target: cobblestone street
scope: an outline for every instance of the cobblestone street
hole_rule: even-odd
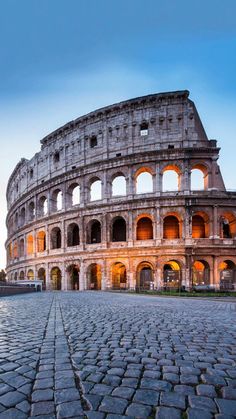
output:
[[[175,419],[180,418],[199,419],[218,418],[227,419],[236,417],[236,303],[230,302],[152,297],[94,292],[56,292],[31,294],[1,298],[0,303],[1,312],[0,329],[0,419],[37,417],[44,418],[92,418],[96,419],[141,418]]]

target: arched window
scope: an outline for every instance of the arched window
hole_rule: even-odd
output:
[[[24,271],[20,271],[19,279],[22,280],[24,280],[25,275]]]
[[[152,221],[150,218],[146,217],[143,217],[139,219],[137,223],[137,240],[148,240],[153,239],[153,228]]]
[[[164,217],[163,228],[163,238],[166,239],[176,239],[180,237],[179,230],[179,221],[177,217],[172,215],[171,215]]]
[[[31,234],[27,236],[27,255],[32,255],[34,251],[34,239],[32,235]]]
[[[102,200],[102,184],[101,180],[97,179],[93,181],[90,186],[90,201]]]
[[[113,221],[112,226],[112,241],[115,242],[126,241],[126,222],[123,217],[118,217]]]
[[[46,235],[44,231],[39,231],[37,235],[37,251],[40,252],[44,252],[46,249]]]
[[[101,225],[99,221],[98,220],[94,220],[90,222],[87,227],[87,242],[88,244],[92,244],[101,243]]]
[[[74,187],[72,193],[72,206],[79,205],[80,203],[80,186],[78,185]]]
[[[205,222],[203,217],[199,215],[193,215],[192,220],[192,238],[204,238],[206,237],[205,228]]]
[[[220,234],[221,238],[232,238],[236,237],[236,218],[234,214],[232,213],[224,212],[226,213],[223,213],[220,219]]]
[[[167,192],[169,191],[171,192],[180,190],[180,187],[181,181],[179,168],[175,166],[166,166],[163,172],[162,186],[162,190],[163,192]]]
[[[62,209],[62,192],[59,188],[52,193],[52,200],[51,198],[52,206],[52,210],[55,211],[61,211]]]
[[[67,235],[67,246],[76,246],[80,244],[79,233],[79,228],[77,224],[76,223],[72,223],[68,226]]]
[[[126,269],[125,265],[119,262],[117,262],[112,265],[112,288],[115,289],[126,289],[127,285],[127,280]]]
[[[163,270],[163,277],[164,287],[167,288],[171,288],[173,289],[180,288],[181,284],[181,271],[180,264],[176,261],[170,260],[164,265]]]
[[[51,248],[53,249],[57,249],[61,248],[61,231],[59,227],[54,227],[51,232]]]
[[[126,195],[126,181],[125,176],[121,175],[119,175],[115,177],[112,182],[112,196],[122,196]]]
[[[206,261],[202,260],[196,260],[193,265],[192,271],[193,275],[193,287],[201,286],[204,285],[209,285],[210,283],[210,272],[209,265]]]
[[[24,257],[24,239],[22,239],[24,238],[20,239],[19,246],[19,253],[20,257]]]
[[[208,188],[208,177],[207,168],[204,166],[200,164],[192,167],[191,172],[191,190],[203,190]]]
[[[38,204],[39,210],[39,215],[42,216],[46,216],[48,213],[48,201],[46,197],[44,196],[42,196],[39,200],[39,206]]]
[[[35,205],[33,201],[31,201],[28,208],[29,220],[30,221],[34,220],[35,216]]]
[[[153,191],[153,178],[150,172],[145,170],[141,172],[140,172],[136,178],[136,192],[137,194],[152,193]]]
[[[24,206],[21,210],[20,215],[20,226],[23,226],[25,223],[25,209]]]

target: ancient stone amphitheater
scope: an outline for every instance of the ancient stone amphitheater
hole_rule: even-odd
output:
[[[188,90],[150,95],[129,100],[97,110],[68,123],[41,140],[41,150],[30,160],[23,159],[18,163],[9,180],[7,191],[8,213],[7,218],[8,238],[6,243],[7,255],[7,274],[9,280],[38,278],[43,280],[46,289],[79,289],[135,289],[186,288],[210,286],[232,289],[236,286],[235,268],[236,262],[236,193],[226,191],[218,163],[219,151],[216,140],[208,140],[194,103],[190,100]]]

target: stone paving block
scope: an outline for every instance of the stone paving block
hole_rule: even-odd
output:
[[[219,411],[221,414],[225,414],[229,415],[236,416],[236,400],[232,400],[222,399],[216,398],[215,401],[218,407]]]
[[[135,402],[144,404],[152,406],[156,406],[158,404],[159,396],[159,392],[157,392],[152,390],[140,389],[141,390],[136,390],[133,400]]]
[[[96,384],[92,389],[90,392],[90,394],[95,394],[103,396],[111,394],[114,388],[114,387],[103,384]]]
[[[113,390],[112,395],[129,400],[131,399],[135,391],[136,390],[129,387],[120,386],[122,387],[117,387]]]
[[[167,407],[161,406],[162,407],[158,407],[156,411],[155,419],[181,419],[182,414],[181,411],[181,410],[171,407]]]
[[[10,391],[13,391],[14,389],[13,387],[9,386],[10,385],[4,383],[0,383],[0,396]]]
[[[44,379],[36,379],[34,385],[34,390],[45,389],[49,388],[49,389],[53,387],[54,383],[54,380],[51,378],[46,378]]]
[[[106,413],[123,414],[128,404],[128,401],[124,399],[116,397],[106,396],[105,396],[102,401],[99,407],[99,411],[106,412]]]
[[[53,400],[54,394],[53,390],[51,389],[45,389],[41,390],[37,390],[33,391],[32,396],[31,395],[32,402],[46,401],[50,401]]]
[[[126,415],[133,417],[131,418],[140,419],[148,419],[152,412],[152,407],[137,403],[133,403],[129,405],[126,411]]]
[[[79,400],[80,400],[80,396],[79,392],[76,388],[72,387],[73,388],[69,388],[60,390],[56,390],[54,394],[56,404],[58,404],[72,401]]]
[[[82,419],[83,415],[83,410],[80,401],[70,401],[72,402],[63,403],[59,404],[56,409],[57,413],[57,419],[62,419],[66,418],[79,417],[80,414]]]
[[[202,384],[199,384],[196,388],[197,395],[200,396],[205,396],[213,398],[217,396],[215,388],[213,385]]]
[[[18,409],[23,412],[26,413],[28,413],[30,410],[30,405],[28,401],[25,400],[21,402],[16,405],[16,409]]]
[[[89,419],[104,419],[106,415],[105,414],[105,413],[93,411],[88,412],[90,411],[86,412],[86,418]]]
[[[74,387],[75,386],[75,382],[74,378],[63,378],[55,380],[55,382],[54,386],[56,390],[68,388]]]
[[[175,385],[174,387],[174,391],[178,393],[186,396],[190,395],[194,395],[195,393],[195,391],[194,387],[188,385],[184,385],[180,384],[179,385]]]
[[[180,383],[183,384],[190,385],[194,385],[198,384],[199,380],[197,375],[186,375],[182,374],[181,376],[180,374]]]
[[[187,411],[187,419],[213,419],[213,416],[211,412],[209,411],[199,409],[195,408],[188,408]]]
[[[172,387],[172,386],[169,382],[162,380],[157,380],[146,378],[144,378],[141,380],[140,387],[143,388],[155,390],[170,391]]]
[[[185,408],[186,403],[185,400],[185,396],[181,395],[180,393],[170,392],[162,392],[160,396],[160,405],[171,407],[173,407],[184,410]]]
[[[10,392],[3,394],[5,395],[0,396],[0,402],[3,406],[8,407],[13,407],[17,404],[24,400],[25,400],[25,396],[21,393],[17,391],[10,391]]]
[[[221,393],[223,398],[228,399],[236,400],[236,388],[230,387],[229,386],[221,388]]]
[[[2,413],[0,413],[0,419],[26,419],[28,418],[28,414],[26,414],[23,412],[15,408],[11,408],[6,410]]]
[[[32,403],[31,408],[31,414],[34,416],[44,415],[53,414],[55,410],[55,407],[53,402],[51,401],[44,401],[42,402]]]
[[[189,405],[193,408],[200,409],[209,411],[215,413],[217,413],[217,410],[215,402],[210,398],[209,397],[199,396],[190,396],[188,397]]]

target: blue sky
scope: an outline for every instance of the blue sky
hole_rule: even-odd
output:
[[[5,253],[3,245],[6,238],[6,232],[4,227],[6,214],[5,193],[7,180],[15,165],[21,157],[29,158],[40,149],[40,138],[64,123],[96,108],[129,98],[156,92],[185,89],[190,89],[190,96],[196,104],[209,138],[216,138],[222,148],[220,162],[227,189],[236,189],[235,157],[234,153],[236,128],[236,4],[235,0],[209,0],[201,1],[170,0],[165,3],[157,0],[8,0],[0,4],[0,137],[1,145],[0,166],[2,181],[0,185],[1,210],[0,215],[0,268],[5,265]]]

